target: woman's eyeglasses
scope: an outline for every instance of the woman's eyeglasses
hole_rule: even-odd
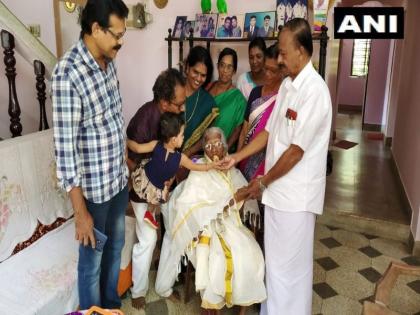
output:
[[[214,147],[216,149],[218,149],[222,147],[223,146],[223,142],[219,141],[214,143],[209,143],[204,146],[205,151],[206,150],[210,150]]]

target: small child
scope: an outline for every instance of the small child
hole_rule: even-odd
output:
[[[161,142],[153,141],[144,144],[140,144],[132,140],[128,140],[127,144],[130,150],[137,153],[144,153],[153,152],[150,160],[144,160],[138,164],[132,175],[133,187],[138,196],[142,199],[147,201],[148,205],[148,209],[144,216],[144,220],[157,230],[159,224],[155,219],[154,214],[160,203],[164,203],[168,200],[169,189],[165,182],[170,181],[176,174],[180,166],[196,171],[207,171],[217,167],[222,162],[205,164],[196,164],[185,155],[177,151],[183,144],[185,123],[182,114],[176,114],[167,112],[162,114],[160,121],[160,132]]]

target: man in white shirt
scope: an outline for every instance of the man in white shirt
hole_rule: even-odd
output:
[[[331,101],[328,87],[312,66],[311,57],[313,51],[311,29],[307,21],[299,18],[287,22],[279,37],[279,63],[288,69],[289,75],[281,84],[275,106],[265,129],[247,147],[225,159],[228,167],[255,153],[266,148],[265,175],[252,181],[248,187],[248,193],[253,197],[262,196],[262,201],[265,206],[265,244],[267,301],[262,305],[261,314],[291,314],[296,315],[311,314],[313,266],[313,240],[316,214],[322,214],[325,193],[326,171],[326,162],[331,124]]]

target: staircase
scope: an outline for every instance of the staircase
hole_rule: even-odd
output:
[[[22,134],[21,109],[17,95],[16,76],[16,60],[15,53],[22,57],[33,69],[35,76],[35,83],[25,83],[25,87],[18,87],[27,89],[27,84],[30,84],[31,89],[36,89],[37,97],[39,104],[39,125],[38,130],[49,129],[46,112],[45,103],[47,99],[45,78],[50,78],[53,69],[57,61],[57,59],[45,46],[42,42],[32,35],[26,27],[0,0],[0,17],[1,45],[4,51],[4,61],[8,87],[8,113],[10,117],[10,131],[13,138]],[[2,123],[3,127],[5,123],[3,119]],[[0,114],[4,117],[4,113]]]

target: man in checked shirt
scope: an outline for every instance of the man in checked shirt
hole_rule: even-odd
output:
[[[81,39],[71,47],[55,67],[52,78],[54,138],[58,178],[61,185],[69,194],[74,209],[75,237],[79,241],[78,288],[81,309],[87,309],[94,305],[110,309],[121,307],[121,302],[117,292],[121,255],[125,237],[125,212],[128,202],[128,191],[127,186],[128,170],[126,165],[124,127],[122,112],[122,104],[115,67],[113,60],[122,45],[128,9],[122,0],[88,0],[81,17]],[[107,239],[102,251],[97,241],[101,233],[106,235]]]

